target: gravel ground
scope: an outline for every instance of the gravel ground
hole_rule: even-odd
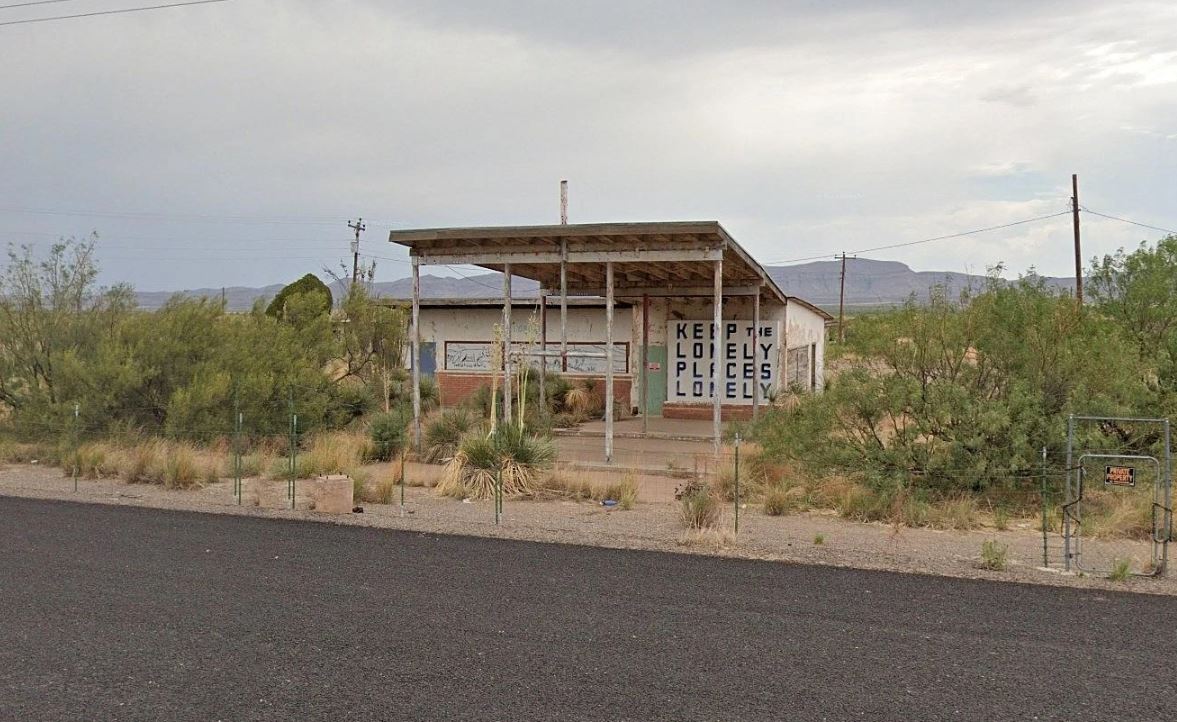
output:
[[[751,507],[742,510],[739,537],[730,533],[732,510],[725,511],[726,534],[688,535],[679,524],[676,504],[662,502],[640,503],[631,511],[608,510],[592,502],[506,500],[503,522],[496,527],[492,502],[466,503],[437,497],[428,489],[407,487],[404,514],[398,505],[364,504],[365,513],[331,517],[306,510],[272,509],[236,505],[228,481],[189,491],[172,491],[149,485],[130,485],[114,480],[80,480],[78,493],[58,469],[24,465],[0,468],[0,495],[282,518],[309,519],[332,523],[417,531],[576,544],[616,548],[670,551],[961,577],[1177,595],[1177,572],[1166,578],[1134,578],[1117,583],[1098,576],[1066,574],[1058,570],[1061,565],[1061,537],[1052,534],[1049,540],[1052,569],[1042,568],[1042,540],[1033,520],[1014,521],[1011,530],[939,531],[850,522],[831,514],[814,513],[772,518]],[[1108,542],[1088,541],[1088,552],[1107,558],[1148,559],[1151,547],[1148,543],[1128,541]],[[1000,572],[984,570],[979,565],[982,542],[992,539],[1008,546],[1009,568]],[[824,543],[814,544],[819,533]]]
[[[0,497],[0,718],[29,722],[69,720],[849,720],[1163,720],[1172,717],[1177,686],[1167,672],[1175,601],[1169,597],[986,582],[917,575],[374,529],[269,519]]]

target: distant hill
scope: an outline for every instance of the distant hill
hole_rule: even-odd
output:
[[[979,287],[985,282],[984,276],[950,272],[915,271],[903,263],[858,258],[847,260],[846,289],[846,304],[851,307],[895,305],[911,297],[926,298],[932,286],[945,286],[955,293],[970,286]],[[838,302],[840,261],[821,261],[801,265],[768,267],[771,276],[786,293],[824,307],[836,307]],[[480,298],[501,296],[502,280],[499,273],[487,272],[463,277],[421,276],[422,298]],[[271,298],[282,288],[281,284],[257,288],[228,286],[223,291],[229,310],[249,310],[257,298]],[[222,298],[222,289],[203,288],[173,292],[137,292],[142,308],[155,309],[176,293],[189,297]],[[404,278],[393,281],[376,283],[373,290],[377,296],[406,299],[411,298],[411,279]],[[516,278],[513,284],[513,294],[521,298],[534,297],[538,292],[538,284],[531,280]],[[1065,288],[1073,285],[1072,278],[1046,278],[1049,285]],[[332,284],[337,300],[342,294],[342,285]]]

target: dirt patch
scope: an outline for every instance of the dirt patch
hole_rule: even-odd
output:
[[[734,510],[727,505],[721,524],[727,533],[689,535],[681,526],[676,503],[640,500],[633,510],[610,509],[593,502],[506,500],[501,524],[495,525],[493,502],[468,503],[438,497],[429,489],[406,487],[405,506],[364,503],[364,513],[341,516],[319,514],[307,509],[309,501],[299,489],[293,509],[268,509],[249,505],[248,481],[244,504],[238,506],[229,480],[190,490],[170,490],[152,485],[127,484],[117,480],[79,480],[77,493],[72,480],[54,468],[22,465],[0,468],[0,495],[283,518],[314,519],[326,522],[435,533],[458,534],[620,548],[671,551],[961,577],[1167,594],[1177,594],[1177,578],[1133,578],[1119,584],[1102,578],[1061,573],[1061,540],[1056,534],[1049,537],[1052,568],[1042,569],[1042,538],[1033,520],[1013,521],[1009,530],[939,531],[850,522],[827,512],[771,517],[752,506],[741,509],[739,535],[732,533]],[[1088,540],[1085,549],[1099,548],[1108,555],[1144,561],[1150,554],[1149,542]],[[1008,546],[1006,571],[991,571],[980,568],[981,546],[987,539]]]

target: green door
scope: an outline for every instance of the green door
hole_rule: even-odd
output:
[[[667,350],[665,346],[649,346],[648,366],[646,373],[646,412],[653,417],[661,415],[663,405],[666,399],[667,387]]]

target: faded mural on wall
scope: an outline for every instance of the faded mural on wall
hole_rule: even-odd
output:
[[[445,346],[445,371],[489,371],[491,367],[491,356],[492,342],[462,342],[446,341]],[[607,345],[602,343],[568,342],[569,354],[594,354],[594,356],[569,355],[565,373],[605,374],[606,362],[603,356]],[[615,342],[614,347],[614,373],[626,373],[628,368],[629,343]],[[540,357],[526,354],[539,350],[539,344],[531,344],[524,342],[513,342],[512,347],[517,358],[526,358],[529,364],[538,368]],[[560,356],[549,356],[544,358],[548,371],[562,372]],[[546,349],[550,352],[560,352],[560,342],[549,342]]]

